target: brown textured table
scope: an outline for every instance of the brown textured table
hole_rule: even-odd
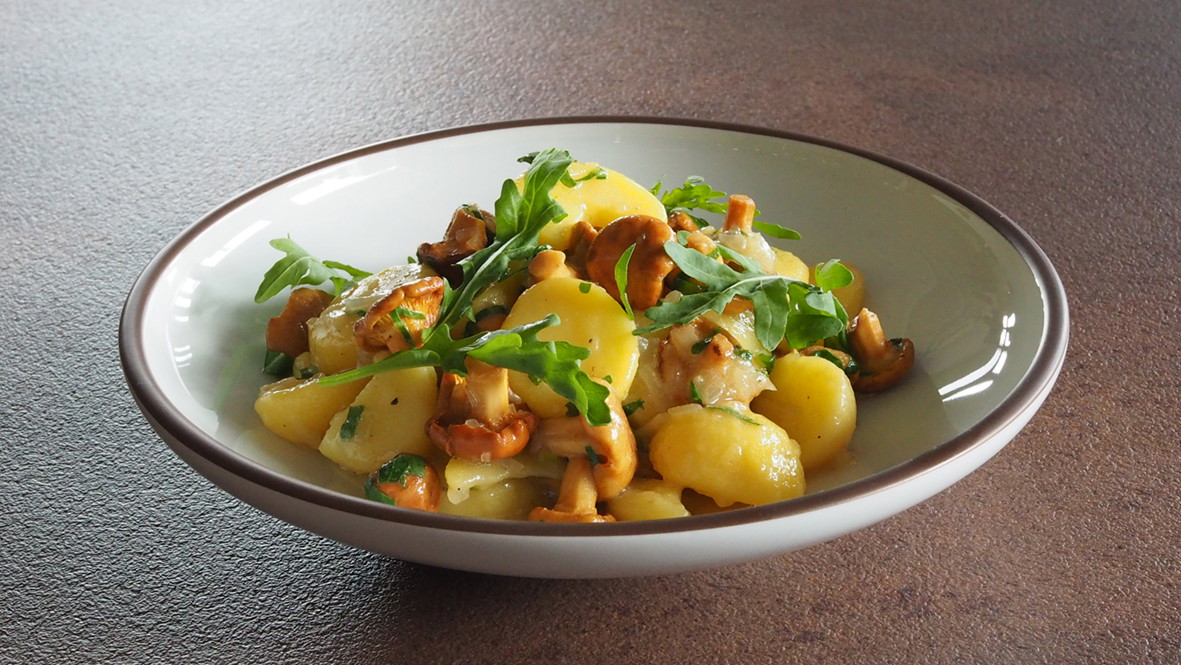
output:
[[[1181,229],[1181,5],[1174,2],[720,2],[364,2],[0,2],[0,241],[6,312],[0,322],[0,662],[272,663],[483,662],[657,663],[874,662],[1177,662],[1181,652],[1178,475],[1179,247]],[[300,531],[235,501],[179,462],[143,421],[122,381],[116,345],[119,309],[135,276],[170,237],[225,199],[280,172],[356,146],[418,131],[514,118],[582,114],[637,114],[729,121],[818,135],[918,164],[972,190],[1010,215],[1041,244],[1063,277],[1073,320],[1071,348],[1057,388],[1023,433],[985,467],[931,500],[877,526],[801,552],[715,571],[635,581],[549,581],[497,578],[428,568],[373,556]]]

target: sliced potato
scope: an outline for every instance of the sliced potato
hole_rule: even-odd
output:
[[[365,380],[331,386],[322,385],[315,377],[305,380],[287,378],[263,387],[254,405],[256,411],[264,425],[273,432],[286,440],[314,448],[318,447],[335,414],[350,404],[366,384]]]
[[[344,468],[357,473],[367,474],[373,472],[400,453],[409,453],[427,458],[436,450],[425,432],[425,424],[434,412],[437,392],[436,375],[433,368],[426,367],[390,371],[374,376],[347,408],[343,408],[332,417],[330,425],[319,445],[320,452]],[[349,426],[350,410],[353,414]]]
[[[590,355],[582,361],[581,367],[590,377],[607,381],[618,395],[626,395],[636,373],[639,349],[633,320],[629,319],[620,305],[601,287],[592,283],[572,278],[552,278],[540,282],[526,290],[516,301],[504,323],[504,327],[513,327],[541,320],[553,312],[560,317],[560,324],[542,330],[537,337],[544,341],[563,341],[589,349]],[[542,419],[566,416],[568,400],[544,384],[536,384],[525,374],[513,371],[509,377],[510,387]]]

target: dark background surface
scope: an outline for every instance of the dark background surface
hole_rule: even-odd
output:
[[[0,257],[6,289],[0,331],[0,662],[274,663],[481,662],[753,663],[772,662],[1176,662],[1181,646],[1178,546],[1179,284],[1176,254],[1181,238],[1181,5],[1174,2],[678,2],[250,2],[0,2]],[[636,114],[729,121],[817,135],[915,163],[970,189],[1006,212],[1039,242],[1062,275],[1072,311],[1072,343],[1058,386],[1027,428],[989,464],[937,497],[877,526],[807,550],[722,570],[640,580],[538,581],[455,573],[386,559],[301,532],[232,499],[179,462],[142,419],[123,382],[117,351],[118,313],[135,276],[171,237],[228,198],[281,172],[363,144],[417,132],[488,121],[582,114]]]

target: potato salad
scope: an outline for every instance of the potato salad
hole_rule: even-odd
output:
[[[752,198],[720,192],[700,178],[690,176],[680,187],[644,187],[619,173],[552,148],[522,157],[525,173],[505,181],[491,210],[472,203],[456,208],[442,237],[428,238],[406,262],[372,273],[338,261],[319,260],[288,237],[270,241],[283,255],[265,274],[254,300],[286,296],[286,307],[267,324],[265,370],[278,380],[262,387],[254,407],[265,427],[294,444],[310,447],[363,480],[366,497],[399,507],[473,517],[554,522],[596,522],[674,518],[787,500],[804,494],[807,473],[842,460],[857,423],[857,393],[880,391],[902,380],[914,362],[914,347],[908,339],[886,337],[877,315],[863,306],[864,278],[854,266],[834,259],[811,266],[766,238],[795,239],[796,232],[760,218]]]

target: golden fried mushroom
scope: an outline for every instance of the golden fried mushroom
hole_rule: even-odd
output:
[[[597,492],[591,464],[587,457],[574,457],[569,461],[562,479],[558,499],[553,509],[538,506],[532,510],[529,516],[529,521],[577,523],[598,523],[615,521],[612,516],[599,514],[596,507]]]
[[[627,270],[627,295],[632,308],[637,311],[642,311],[655,305],[663,294],[664,278],[675,269],[675,264],[665,251],[663,245],[674,238],[674,232],[666,221],[643,215],[632,215],[619,218],[602,229],[590,247],[587,258],[587,272],[590,279],[604,288],[616,299],[621,298],[615,278],[615,267],[623,253],[631,246],[635,245]]]
[[[600,426],[591,426],[582,415],[541,420],[533,436],[533,443],[560,456],[571,458],[580,457],[590,459],[595,488],[599,501],[614,498],[630,483],[635,474],[637,466],[636,440],[617,396],[613,392],[607,401],[611,414],[611,422]]]
[[[456,266],[460,261],[488,245],[490,235],[494,233],[495,224],[493,215],[474,206],[461,206],[454,213],[442,241],[434,243],[423,243],[417,250],[418,259],[445,277],[453,286],[462,279],[462,271]]]
[[[310,288],[299,288],[292,291],[283,312],[269,321],[265,333],[266,345],[268,349],[281,352],[293,358],[309,350],[308,335],[308,320],[318,316],[332,301],[332,295],[324,291]]]
[[[423,330],[433,325],[437,320],[445,288],[443,278],[430,276],[400,286],[371,306],[365,315],[354,324],[354,334],[358,346],[369,351],[387,350],[392,353],[420,346]]]
[[[898,383],[910,370],[913,365],[915,356],[913,343],[909,339],[903,338],[886,339],[879,318],[870,310],[863,308],[849,326],[849,338],[852,354],[860,366],[860,373],[853,381],[853,388],[860,392],[875,392],[883,390]]]
[[[490,461],[514,456],[524,449],[537,422],[537,417],[530,411],[517,408],[510,400],[507,369],[487,364],[469,357],[465,362],[469,374],[465,377],[450,373],[444,373],[440,382],[435,416],[426,425],[427,434],[435,444],[449,455],[477,461]]]

